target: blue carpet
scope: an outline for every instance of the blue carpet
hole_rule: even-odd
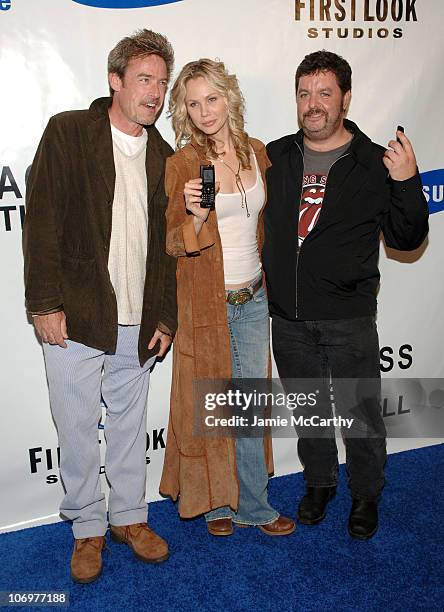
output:
[[[150,504],[150,525],[170,542],[170,560],[157,567],[138,562],[127,547],[109,542],[110,552],[104,552],[104,573],[98,581],[89,585],[73,584],[69,577],[69,560],[72,549],[71,529],[67,523],[29,529],[0,536],[0,590],[58,591],[65,590],[70,593],[70,611],[114,611],[169,610],[192,612],[213,610],[256,611],[394,611],[442,610],[444,601],[442,559],[443,550],[444,444],[388,456],[387,481],[380,507],[380,529],[372,540],[361,542],[349,537],[346,528],[350,504],[343,465],[337,497],[331,502],[326,520],[317,526],[298,526],[296,533],[284,538],[270,538],[256,529],[239,529],[229,538],[215,538],[207,535],[204,520],[180,521],[173,504],[168,501]],[[297,502],[304,490],[302,474],[274,478],[270,484],[270,498],[275,507],[284,514],[294,516]]]

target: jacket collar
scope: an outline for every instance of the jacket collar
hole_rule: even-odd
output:
[[[206,158],[205,151],[204,147],[200,145],[194,137],[193,136],[189,142],[189,145],[193,148],[197,155],[199,159],[206,162],[207,164],[212,162]]]
[[[350,147],[347,152],[359,163],[368,168],[370,166],[370,162],[372,151],[372,142],[359,128],[355,123],[347,119],[344,119],[344,125],[347,130],[353,134],[353,137],[350,143]],[[294,135],[289,140],[288,146],[291,147],[292,144],[296,143],[302,152],[303,150],[303,138],[304,136],[302,128]]]
[[[115,185],[115,170],[111,129],[108,111],[112,103],[112,97],[103,97],[93,101],[88,111],[91,124],[89,135],[90,141],[95,151],[96,159],[98,163],[112,203]],[[164,164],[161,148],[161,138],[157,128],[153,125],[145,127],[148,134],[146,161],[147,180],[149,203],[156,190],[159,182],[163,174]]]

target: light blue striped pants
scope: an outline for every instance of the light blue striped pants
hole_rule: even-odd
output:
[[[105,460],[106,477],[110,486],[109,503],[109,522],[118,526],[147,521],[147,506],[145,500],[146,470],[146,406],[149,383],[150,370],[156,358],[152,358],[140,368],[137,349],[140,326],[119,326],[116,352],[111,354],[68,340],[68,348],[62,348],[57,345],[43,344],[52,414],[58,431],[60,450],[60,475],[66,494],[59,508],[62,517],[73,521],[74,538],[81,538],[104,535],[107,528],[105,497],[100,487],[100,449],[98,441],[98,426],[101,416],[101,396],[107,407],[105,426],[106,451]]]

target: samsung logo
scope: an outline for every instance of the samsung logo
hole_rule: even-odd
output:
[[[125,9],[138,8],[162,5],[178,2],[183,0],[72,0],[79,4],[98,8],[119,9]]]
[[[423,191],[429,206],[429,212],[432,213],[440,212],[444,210],[444,169],[437,169],[427,172],[421,173],[421,178],[423,186]]]

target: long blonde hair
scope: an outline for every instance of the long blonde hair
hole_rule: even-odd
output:
[[[191,79],[202,77],[208,81],[225,100],[228,110],[228,123],[236,154],[243,169],[251,169],[250,160],[250,148],[248,136],[244,129],[244,116],[245,104],[236,75],[228,73],[223,62],[214,61],[205,57],[196,61],[190,62],[183,67],[172,88],[169,103],[169,110],[168,114],[172,119],[172,123],[175,134],[176,148],[181,148],[194,137],[198,144],[204,148],[206,157],[210,159],[217,159],[217,155],[214,140],[205,134],[195,126],[188,114],[185,102],[186,94],[186,84]]]

